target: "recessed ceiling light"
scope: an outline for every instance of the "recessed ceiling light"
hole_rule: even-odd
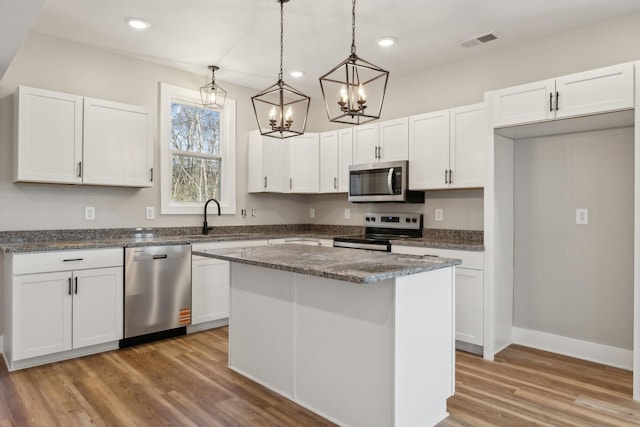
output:
[[[387,36],[389,37],[384,37],[379,39],[377,43],[378,43],[378,45],[383,47],[387,47],[391,46],[395,44],[397,40],[395,37],[393,37]]]
[[[291,71],[290,74],[291,77],[298,78],[302,77],[304,74],[304,72],[300,71]]]
[[[144,19],[135,17],[127,17],[126,19],[125,17],[125,22],[131,27],[138,30],[145,29],[149,28],[151,26],[150,22]]]

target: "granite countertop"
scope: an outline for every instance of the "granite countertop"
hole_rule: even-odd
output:
[[[335,236],[363,234],[364,228],[355,226],[307,225],[267,225],[263,226],[224,226],[218,227],[208,235],[201,234],[199,227],[189,227],[141,229],[52,230],[0,232],[0,251],[7,253],[20,253],[29,252],[145,246],[250,240],[258,240],[286,238],[331,239]],[[422,238],[411,238],[392,240],[392,245],[425,247],[479,251],[484,250],[482,231],[448,230],[436,230],[424,229]]]
[[[214,249],[198,251],[193,251],[193,254],[246,264],[355,283],[370,283],[449,267],[461,264],[461,260],[426,256],[419,256],[341,248],[299,245],[293,244],[226,249]]]

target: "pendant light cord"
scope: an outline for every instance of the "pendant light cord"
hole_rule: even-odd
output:
[[[283,16],[284,0],[280,0],[281,9],[280,13],[281,17],[280,22],[280,71],[278,79],[280,81],[284,80],[283,79]]]
[[[355,34],[355,10],[356,0],[352,0],[352,38],[351,53],[352,55],[356,55]]]

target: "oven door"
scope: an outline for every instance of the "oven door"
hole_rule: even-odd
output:
[[[349,193],[348,200],[354,202],[374,202],[397,201],[404,201],[405,195],[407,161],[396,162],[378,163],[350,166],[350,170]]]

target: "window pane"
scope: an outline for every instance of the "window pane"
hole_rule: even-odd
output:
[[[221,159],[206,159],[195,157],[179,155],[172,155],[172,181],[171,200],[181,202],[192,202],[205,201],[211,198],[215,198],[220,200],[220,183]]]
[[[171,104],[171,134],[170,138],[172,150],[191,151],[205,154],[220,155],[220,112],[201,107],[173,102]]]

